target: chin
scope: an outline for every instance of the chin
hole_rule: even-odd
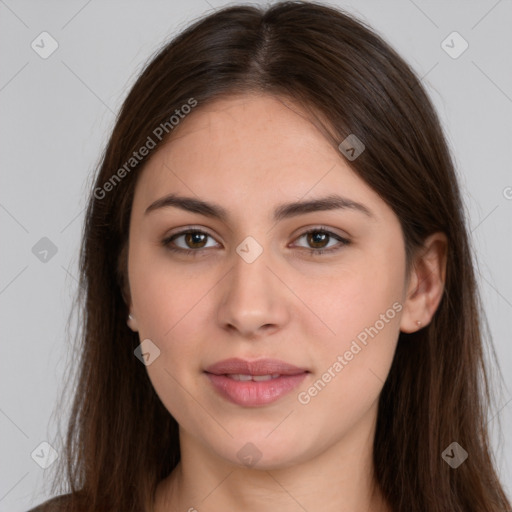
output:
[[[303,458],[307,458],[305,453],[299,453],[297,447],[304,447],[303,443],[291,436],[282,433],[279,437],[276,431],[269,436],[276,436],[273,440],[266,438],[267,431],[260,436],[248,434],[236,437],[227,441],[228,446],[224,445],[217,452],[219,456],[225,459],[228,463],[237,465],[242,468],[264,470],[271,470],[282,469],[297,465]],[[286,444],[283,439],[287,440]],[[241,441],[243,439],[248,441]]]

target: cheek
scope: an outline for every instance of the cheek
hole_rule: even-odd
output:
[[[188,392],[197,386],[197,376],[201,370],[202,359],[200,355],[204,352],[205,322],[210,307],[209,293],[218,281],[212,272],[192,270],[193,265],[177,264],[165,255],[155,255],[155,249],[150,255],[149,250],[139,249],[134,247],[129,266],[132,298],[137,317],[140,340],[150,339],[159,349],[159,356],[146,369],[155,390],[166,407],[178,421],[186,422],[188,417],[180,418],[180,412],[187,411],[193,406]]]
[[[395,294],[384,288],[377,292],[374,286],[366,301],[348,301],[344,307],[343,301],[351,298],[350,287],[342,294],[338,308],[331,306],[330,316],[326,321],[335,327],[336,336],[325,337],[316,345],[314,374],[298,392],[297,401],[301,412],[310,424],[311,429],[321,431],[325,440],[333,440],[342,432],[348,432],[367,417],[377,401],[391,366],[399,333],[399,323],[401,304],[397,301],[392,302]]]
[[[312,304],[321,311],[322,320],[335,332],[324,336],[316,346],[315,382],[312,387],[302,389],[305,393],[302,403],[309,401],[319,415],[333,409],[331,404],[336,403],[341,407],[333,410],[333,414],[340,414],[350,421],[360,416],[377,398],[387,377],[393,358],[398,338],[402,306],[403,274],[405,260],[400,251],[389,246],[383,252],[369,252],[359,258],[347,271],[335,273],[320,295],[310,296]]]
[[[189,273],[184,265],[177,265],[164,256],[155,255],[155,250],[150,254],[149,250],[133,247],[129,262],[130,285],[134,310],[137,315],[140,342],[149,338],[159,349],[159,354],[146,369],[154,390],[166,408],[181,425],[188,425],[193,417],[203,417],[204,411],[195,408],[195,401],[191,400],[189,392],[194,389],[196,376],[195,367],[199,368],[198,349],[197,340],[201,339],[200,323],[196,320],[204,315],[205,297],[212,284]]]
[[[197,314],[196,309],[205,294],[210,287],[205,279],[199,279],[196,272],[191,272],[190,266],[173,262],[163,249],[132,247],[129,262],[129,276],[133,305],[137,315],[140,335],[150,339],[161,340],[164,344],[177,332],[194,325],[193,318]]]
[[[358,254],[354,262],[339,272],[334,271],[316,293],[310,294],[310,302],[320,314],[322,319],[330,328],[333,335],[323,337],[329,347],[338,350],[348,349],[351,341],[359,337],[364,343],[365,335],[369,329],[376,335],[374,327],[379,331],[379,337],[386,338],[389,332],[392,339],[398,334],[400,318],[401,304],[404,281],[403,272],[405,263],[400,252],[395,249],[379,255],[378,251]]]

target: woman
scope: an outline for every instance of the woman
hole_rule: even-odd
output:
[[[452,511],[503,511],[511,508],[494,469],[485,426],[489,394],[482,354],[481,315],[460,190],[438,118],[415,73],[385,42],[362,23],[333,8],[314,3],[286,2],[267,8],[232,6],[199,20],[162,49],[141,74],[124,103],[103,158],[87,210],[81,263],[84,316],[79,380],[67,436],[67,493],[33,510],[114,511],[221,510]]]

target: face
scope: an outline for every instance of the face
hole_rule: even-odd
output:
[[[391,365],[400,328],[401,311],[406,292],[404,242],[399,220],[385,202],[350,169],[348,162],[288,100],[262,95],[243,95],[197,107],[181,124],[173,139],[155,153],[142,172],[136,186],[130,222],[128,269],[134,327],[150,354],[146,368],[157,395],[180,425],[180,435],[193,439],[213,456],[239,465],[250,456],[263,468],[284,467],[306,461],[335,445],[346,442],[375,419],[377,400]],[[218,376],[205,372],[213,364],[235,357],[248,363],[272,358],[294,367],[253,365],[217,369]],[[223,216],[191,203],[148,206],[171,194],[215,205]],[[345,207],[286,208],[285,204],[310,202],[336,195],[345,200]],[[274,375],[270,381],[239,381],[222,373]]]

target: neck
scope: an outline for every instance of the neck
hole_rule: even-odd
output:
[[[169,512],[177,510],[212,512],[222,510],[243,510],[247,512],[267,512],[270,507],[281,512],[295,512],[299,510],[330,512],[390,512],[374,479],[372,455],[374,431],[372,421],[364,436],[358,430],[334,444],[329,440],[324,440],[325,450],[319,450],[313,459],[305,453],[302,462],[288,467],[278,466],[257,469],[239,466],[217,456],[180,429],[181,460],[173,472],[158,485],[154,512]]]

